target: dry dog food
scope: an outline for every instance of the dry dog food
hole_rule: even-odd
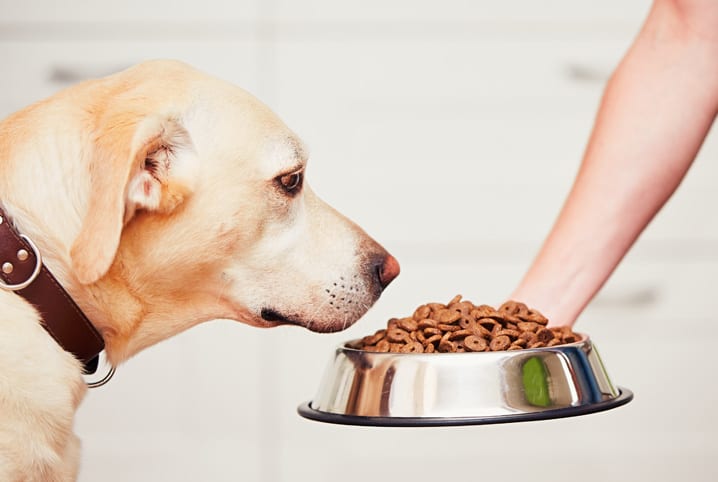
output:
[[[390,319],[386,329],[382,329],[353,343],[349,347],[375,352],[425,353],[440,352],[475,352],[517,350],[528,348],[548,347],[577,341],[579,337],[568,327],[559,327],[547,328],[548,319],[537,311],[529,308],[525,304],[514,301],[507,301],[497,309],[487,305],[477,305],[462,299],[461,295],[457,295],[446,305],[439,303],[430,303],[419,306],[411,317]]]

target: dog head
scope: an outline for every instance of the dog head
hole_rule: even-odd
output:
[[[308,155],[303,143],[265,106],[243,90],[176,62],[152,61],[107,78],[76,86],[57,101],[82,103],[84,140],[83,158],[89,174],[78,198],[78,224],[69,247],[69,268],[73,296],[101,330],[116,360],[202,321],[227,317],[260,327],[293,324],[323,333],[345,329],[362,316],[399,272],[398,262],[362,230],[318,198],[306,183]]]

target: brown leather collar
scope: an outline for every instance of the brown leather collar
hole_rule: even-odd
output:
[[[5,213],[0,208],[0,289],[16,292],[34,306],[40,312],[42,325],[61,347],[72,354],[84,364],[86,373],[91,374],[97,370],[99,353],[104,349],[104,342],[100,334],[50,272],[42,263],[41,255],[30,239],[17,233]]]

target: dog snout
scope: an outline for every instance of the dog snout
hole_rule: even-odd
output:
[[[379,284],[382,290],[386,288],[400,273],[400,266],[397,260],[392,255],[387,253],[380,261],[377,265],[375,271]]]

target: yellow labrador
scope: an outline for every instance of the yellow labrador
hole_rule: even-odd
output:
[[[303,181],[308,156],[302,142],[265,106],[241,89],[173,61],[151,61],[104,79],[85,82],[14,114],[0,123],[0,206],[17,231],[34,242],[46,266],[102,335],[109,361],[115,366],[140,350],[204,321],[225,317],[263,328],[290,323],[323,333],[344,329],[364,314],[399,271],[397,261],[363,231],[319,199]],[[76,479],[80,445],[73,431],[74,413],[86,391],[80,360],[62,348],[44,328],[41,312],[14,290],[0,290],[0,481],[66,481]],[[12,262],[0,258],[0,279],[12,270]]]

